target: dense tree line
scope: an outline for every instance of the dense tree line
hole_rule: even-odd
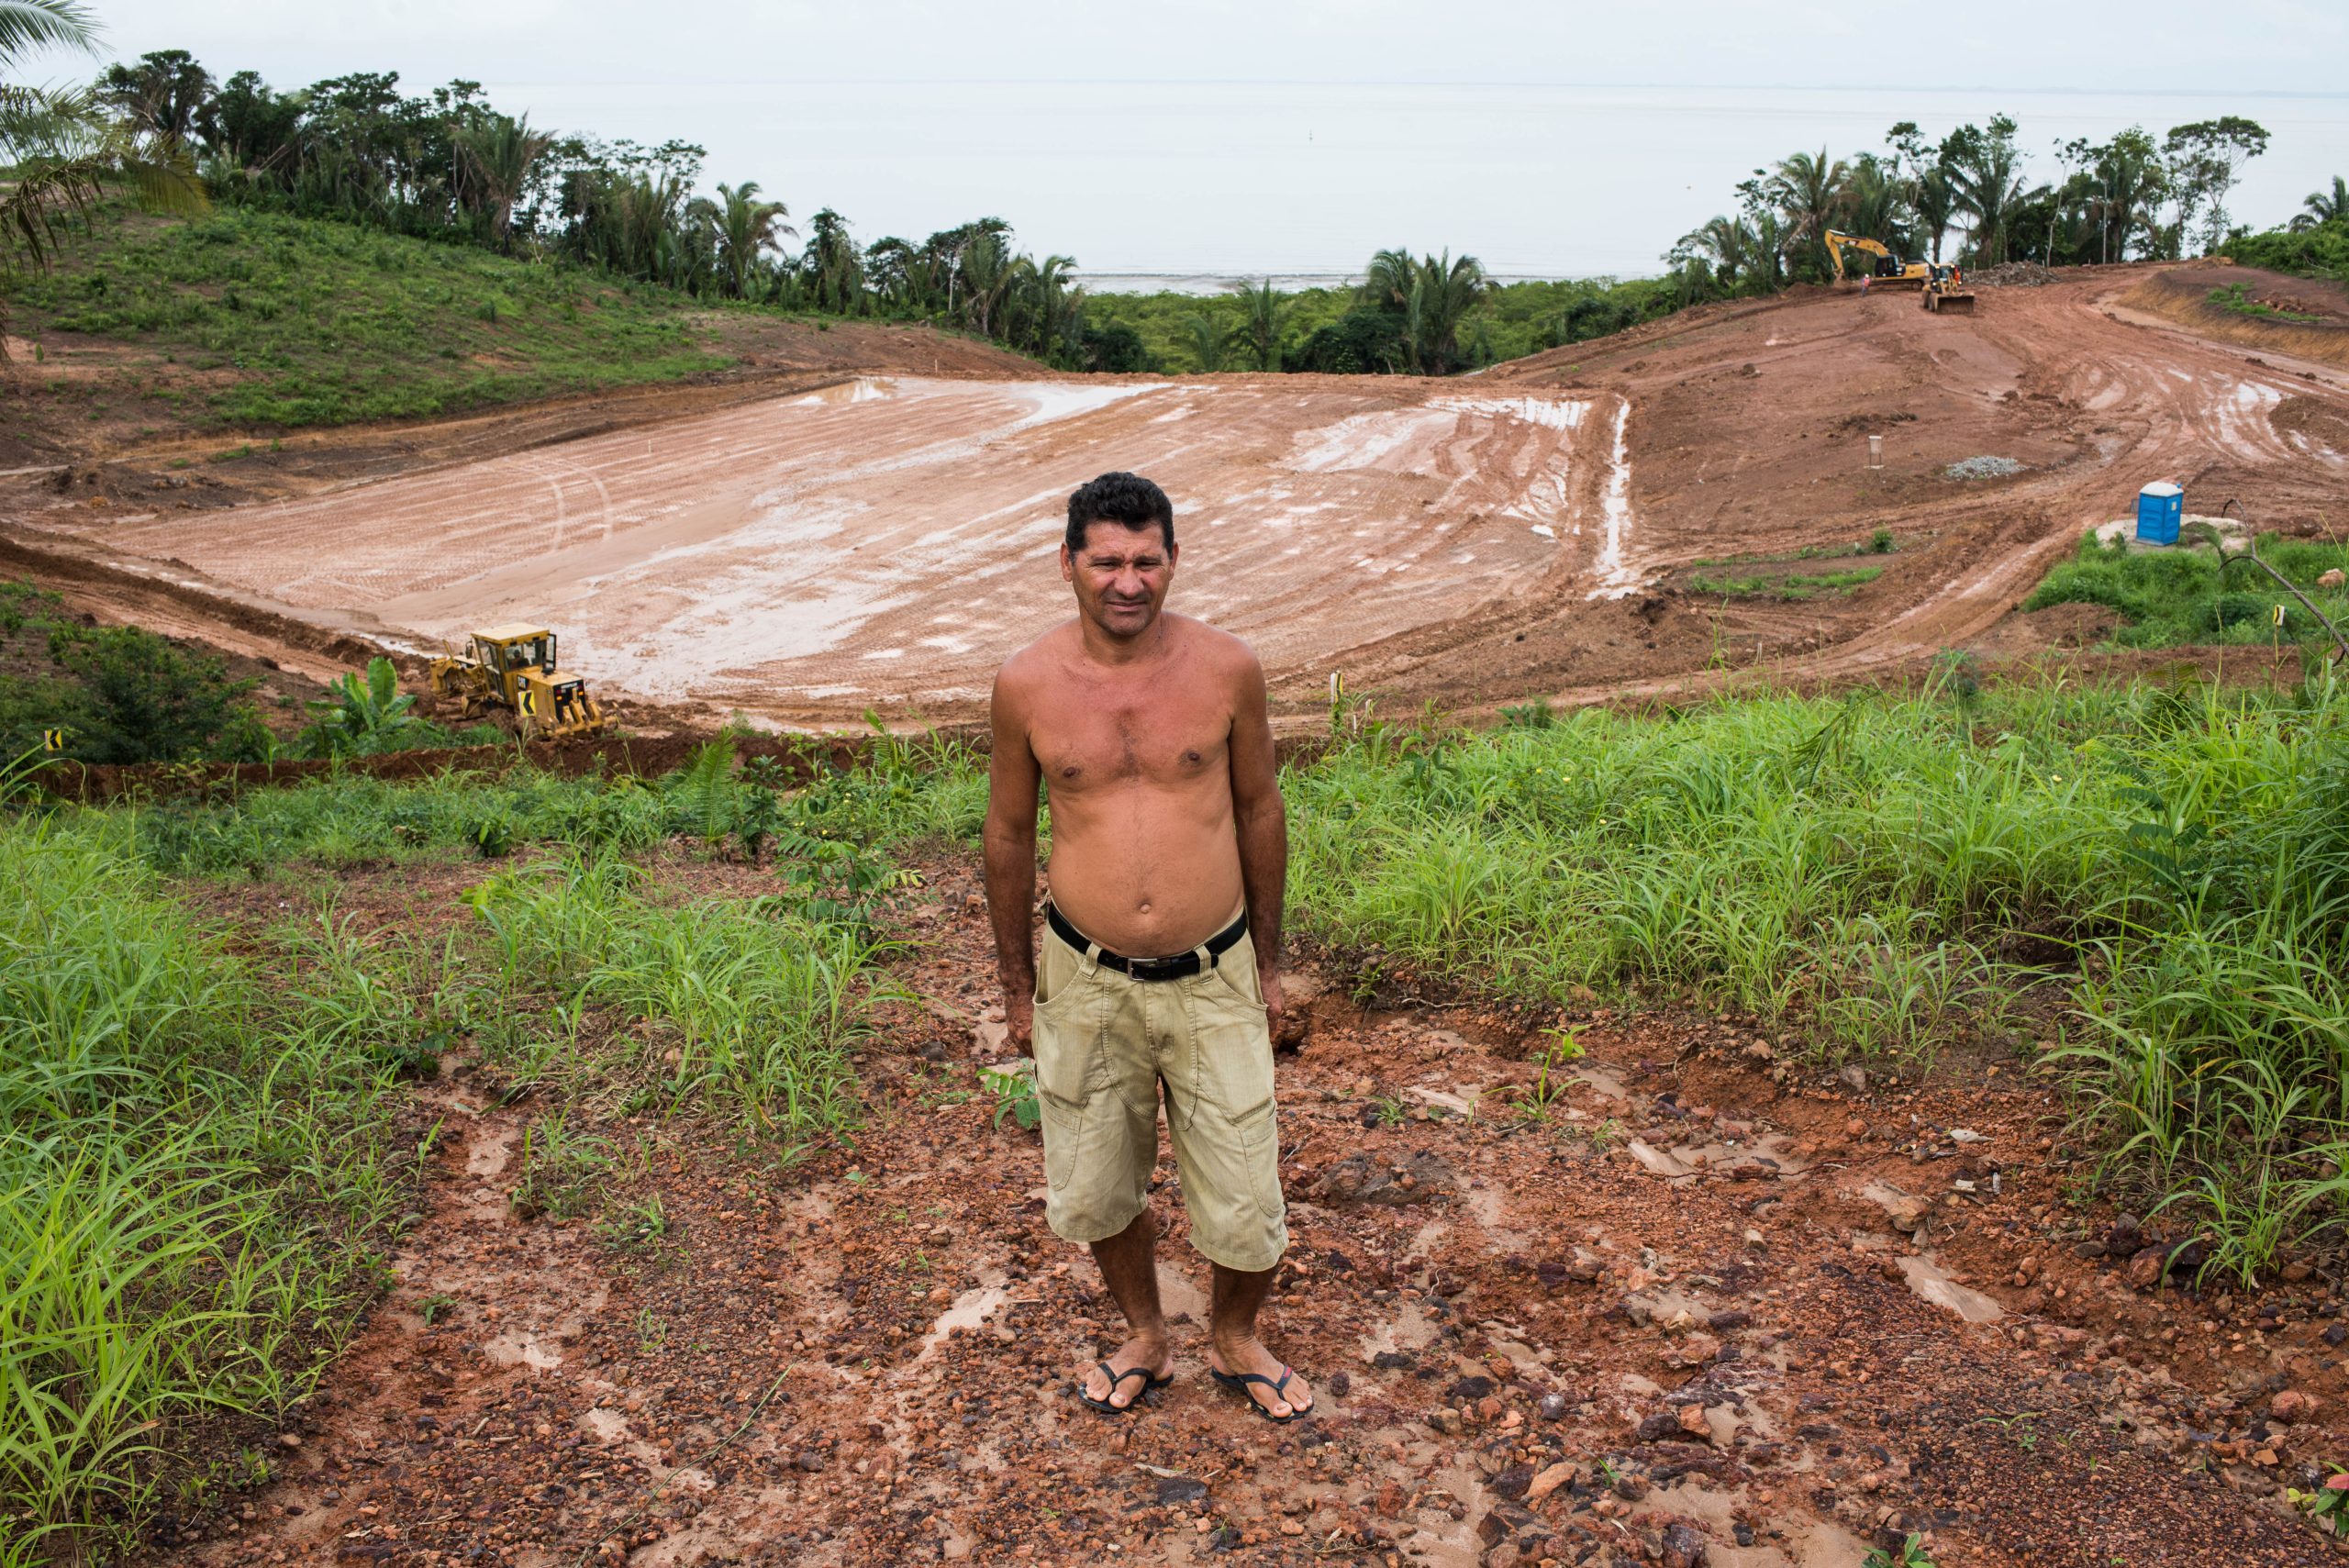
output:
[[[1801,150],[1739,183],[1737,207],[1686,235],[1667,256],[1683,296],[1692,298],[1772,292],[1790,282],[1824,280],[1832,273],[1823,235],[1831,228],[1875,239],[1903,257],[1980,266],[2024,261],[2051,266],[2181,257],[2192,247],[2216,250],[2235,231],[2227,203],[2244,162],[2266,150],[2269,133],[2253,120],[2232,116],[2175,127],[2160,140],[2134,127],[2099,143],[2078,138],[2054,146],[2061,178],[2039,181],[2028,167],[2016,120],[1998,115],[1985,128],[1967,123],[1930,142],[1909,120],[1893,126],[1883,151],[1863,151],[1843,159]]]
[[[477,82],[457,81],[421,95],[403,95],[395,73],[356,72],[282,93],[248,70],[220,80],[185,50],[161,50],[106,70],[91,95],[117,123],[154,144],[182,150],[212,200],[361,223],[421,238],[478,245],[511,255],[565,260],[687,294],[831,314],[928,320],[973,331],[1064,367],[1132,372],[1190,361],[1188,367],[1445,374],[1497,358],[1496,325],[1515,353],[1614,330],[1669,303],[1653,291],[1615,298],[1612,284],[1580,291],[1530,334],[1491,308],[1494,287],[1475,258],[1381,251],[1338,314],[1262,283],[1188,310],[1175,351],[1150,344],[1134,323],[1090,307],[1070,257],[1021,252],[1008,224],[987,217],[914,240],[890,235],[861,245],[841,213],[824,207],[795,228],[788,207],[749,180],[700,193],[704,149],[674,139],[656,146],[551,132],[495,108]]]
[[[838,315],[922,319],[970,330],[1064,367],[1138,369],[1143,357],[1130,332],[1090,325],[1069,256],[1035,257],[1019,250],[1008,224],[987,217],[914,240],[891,236],[860,246],[843,215],[826,207],[807,219],[805,237],[755,180],[717,183],[715,195],[700,194],[705,150],[677,139],[655,146],[549,131],[494,107],[477,83],[458,81],[418,96],[403,94],[395,72],[354,72],[282,93],[248,70],[220,80],[185,50],[159,50],[105,71],[92,95],[123,126],[152,142],[183,150],[212,200],[376,226],[410,236],[480,245],[509,255],[566,260],[691,295]]]

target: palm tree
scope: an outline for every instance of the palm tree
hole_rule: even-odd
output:
[[[721,200],[717,234],[718,261],[728,294],[734,298],[747,297],[763,253],[775,247],[778,237],[796,232],[780,220],[788,216],[785,203],[758,201],[759,184],[748,180],[737,185],[718,184]]]
[[[1025,254],[1015,259],[1011,305],[1002,336],[1012,346],[1042,358],[1073,351],[1076,339],[1080,338],[1085,297],[1083,288],[1072,286],[1069,278],[1078,263],[1072,256],[1054,254],[1039,262]]]
[[[98,25],[76,0],[0,0],[0,166],[16,165],[16,182],[0,199],[0,281],[23,265],[46,266],[65,217],[87,212],[111,185],[123,185],[150,210],[197,213],[208,204],[186,154],[175,139],[133,123],[106,120],[88,90],[58,91],[8,81],[25,53],[46,46],[95,50]],[[6,306],[0,297],[0,358],[6,358]]]
[[[1799,151],[1778,162],[1767,188],[1784,217],[1789,245],[1808,238],[1817,239],[1833,223],[1844,201],[1850,169],[1842,160],[1831,160],[1823,146],[1817,155]],[[1820,239],[1820,261],[1824,264],[1823,239]]]
[[[1675,251],[1699,261],[1722,287],[1733,293],[1756,284],[1768,274],[1761,261],[1762,242],[1752,225],[1742,218],[1717,216],[1682,239]]]
[[[1424,373],[1446,374],[1461,363],[1459,332],[1475,306],[1482,301],[1491,286],[1479,260],[1468,254],[1453,259],[1447,250],[1442,257],[1425,257],[1420,263],[1410,317]]]
[[[2154,213],[2167,191],[2167,173],[2152,139],[2133,127],[2093,151],[2097,161],[2086,172],[2092,187],[2087,206],[2098,226],[2099,261],[2125,261],[2130,242],[2137,239],[2150,250],[2159,243]]]
[[[1375,306],[1400,309],[1407,369],[1421,374],[1447,374],[1460,363],[1459,329],[1489,289],[1489,281],[1480,262],[1474,256],[1428,255],[1415,261],[1405,250],[1378,251],[1371,261],[1361,293]]]
[[[1230,344],[1228,332],[1218,323],[1206,315],[1195,313],[1185,317],[1183,324],[1184,337],[1196,362],[1196,370],[1201,373],[1211,373],[1225,369],[1226,351]]]
[[[1913,255],[1913,226],[1900,183],[1885,162],[1865,152],[1854,161],[1842,191],[1838,227],[1879,239],[1903,257]]]
[[[1360,292],[1364,302],[1376,306],[1399,308],[1406,306],[1417,278],[1416,263],[1407,250],[1384,250],[1374,255]]]
[[[1267,372],[1279,371],[1283,348],[1282,338],[1289,313],[1289,304],[1274,287],[1268,277],[1254,286],[1242,282],[1230,285],[1241,300],[1241,318],[1233,334],[1235,344],[1254,358],[1256,369]]]
[[[2305,201],[2305,213],[2295,219],[2295,227],[2349,221],[2349,181],[2337,174],[2332,178],[2330,191],[2311,192]]]
[[[1925,170],[1919,177],[1913,202],[1916,217],[1916,237],[1937,264],[1941,260],[1944,237],[1958,210],[1956,190],[1948,170],[1938,164]]]
[[[1013,256],[1002,232],[984,230],[974,235],[961,247],[958,272],[962,285],[962,307],[966,320],[983,336],[993,336],[991,326],[1014,281]]]
[[[457,159],[456,197],[461,209],[486,217],[492,239],[500,250],[509,248],[513,207],[519,199],[540,158],[553,144],[554,137],[532,130],[526,115],[518,118],[493,113],[454,133]]]
[[[1965,137],[1950,168],[1954,206],[1972,219],[1969,240],[1976,265],[1993,265],[2004,260],[2015,210],[2037,195],[2020,171],[2020,153],[2009,136],[1998,134],[1999,126],[2010,123],[1993,120],[1993,134]]]
[[[811,220],[809,236],[801,266],[812,287],[816,308],[845,315],[852,312],[863,297],[864,283],[862,258],[850,235],[845,218],[833,209],[825,206]]]

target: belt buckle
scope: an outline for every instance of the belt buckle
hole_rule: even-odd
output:
[[[1159,958],[1131,960],[1130,975],[1137,981],[1152,982],[1179,978],[1186,972],[1180,967],[1185,962],[1192,959],[1193,955],[1187,953]]]

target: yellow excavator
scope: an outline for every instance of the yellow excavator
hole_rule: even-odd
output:
[[[517,623],[474,632],[467,654],[436,657],[429,670],[434,695],[456,702],[460,717],[473,720],[494,709],[506,709],[524,740],[562,739],[599,735],[607,730],[610,722],[582,680],[558,668],[556,634],[543,628]]]
[[[1975,310],[1976,295],[1964,284],[1962,271],[1954,265],[1935,265],[1924,287],[1920,306],[1930,313],[1972,315]]]
[[[1824,240],[1830,251],[1837,282],[1843,282],[1848,276],[1843,253],[1846,247],[1876,257],[1870,272],[1865,275],[1865,285],[1870,288],[1920,289],[1926,285],[1932,269],[1925,261],[1904,261],[1881,242],[1864,236],[1856,236],[1830,229],[1824,232]]]

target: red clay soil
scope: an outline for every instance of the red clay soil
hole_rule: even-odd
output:
[[[1791,684],[1881,679],[1984,638],[2090,525],[2125,513],[2143,482],[2168,477],[2211,511],[2230,497],[2256,526],[2310,534],[2349,528],[2349,391],[2329,367],[2242,351],[2121,303],[2165,274],[2131,267],[2079,270],[2043,288],[1984,289],[1973,317],[1927,316],[1910,297],[1802,289],[1773,302],[1713,306],[1451,382],[1308,377],[958,382],[900,374],[662,417],[689,404],[661,393],[368,437],[371,483],[321,491],[316,475],[274,474],[283,500],[211,512],[206,498],[41,477],[0,498],[19,546],[67,554],[85,572],[158,583],[244,627],[255,613],[410,649],[499,614],[551,619],[606,695],[709,717],[735,708],[811,728],[852,726],[867,708],[950,721],[977,717],[993,662],[1062,610],[1051,554],[1060,496],[1100,468],[1132,465],[1168,480],[1187,548],[1174,602],[1234,627],[1259,643],[1284,711],[1308,723],[1333,670],[1398,706],[1584,701],[1697,691],[1743,679]],[[1698,591],[1698,579],[1881,566],[1868,584],[1796,601]],[[1850,549],[1882,528],[1895,538],[1891,555],[1797,563],[1798,552]],[[2023,464],[2009,478],[1954,479],[1948,465],[1976,456]],[[1865,468],[1868,435],[1884,437],[1885,468]]]
[[[2349,368],[2349,287],[2333,280],[2300,277],[2253,268],[2202,262],[2159,270],[2118,299],[2119,306],[2187,327],[2201,335],[2263,352],[2269,350],[2336,367]],[[2211,297],[2217,291],[2239,292],[2243,304],[2280,314],[2261,316],[2219,303]]]
[[[1919,1529],[1943,1568],[2268,1568],[2336,1560],[2333,1547],[2285,1507],[2280,1488],[2320,1481],[2349,1435],[2341,1292],[2320,1273],[2254,1296],[2160,1282],[2175,1237],[2076,1200],[2090,1172],[2064,1144],[2056,1099],[2009,1072],[1946,1066],[1930,1088],[1831,1076],[1739,1018],[1591,1013],[1577,1021],[1588,1052],[1544,1118],[1513,1115],[1542,1020],[1308,995],[1305,1047],[1281,1064],[1283,1167],[1294,1241],[1266,1323],[1271,1343],[1315,1381],[1319,1414],[1302,1426],[1266,1425],[1204,1375],[1204,1294],[1171,1164],[1159,1170],[1163,1289],[1177,1334],[1176,1383],[1129,1418],[1101,1418],[1071,1397],[1072,1378],[1120,1337],[1085,1257],[1047,1233],[1039,1144],[973,1095],[991,964],[973,868],[936,863],[902,927],[921,944],[899,973],[928,1002],[898,1013],[860,1060],[870,1120],[852,1150],[779,1172],[717,1129],[640,1120],[613,1130],[644,1155],[597,1194],[604,1218],[521,1219],[509,1203],[524,1125],[544,1110],[459,1054],[420,1093],[443,1131],[388,1297],[319,1394],[289,1415],[273,1457],[278,1478],[222,1516],[165,1519],[150,1561],[191,1564],[798,1564],[1204,1562],[1856,1568],[1866,1549]],[[449,918],[446,879],[390,877],[351,889],[354,908],[405,925]],[[657,1196],[660,1229],[629,1222]]]

